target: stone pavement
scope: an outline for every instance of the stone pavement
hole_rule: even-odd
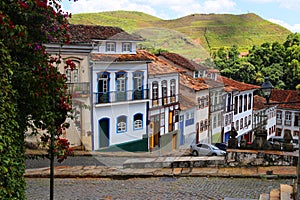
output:
[[[104,157],[109,156],[113,157],[120,156],[125,156],[130,158],[123,163],[123,166],[87,166],[83,165],[77,166],[59,166],[55,167],[54,176],[57,178],[119,178],[142,177],[159,177],[168,176],[172,177],[176,176],[193,177],[232,177],[265,178],[269,179],[274,178],[297,178],[296,166],[274,166],[230,167],[226,166],[224,159],[224,157],[189,157],[187,151],[183,149],[184,150],[169,153],[155,152],[131,153],[133,152],[91,152],[86,152],[80,151],[76,152],[76,156],[90,156],[95,155]],[[25,174],[25,178],[49,178],[50,170],[49,166],[44,168],[26,169]],[[183,160],[189,161],[182,164],[173,165],[178,161]],[[42,152],[33,152],[27,151],[26,154],[31,155]],[[189,162],[194,162],[193,167],[189,166]],[[196,162],[199,164],[195,167]]]

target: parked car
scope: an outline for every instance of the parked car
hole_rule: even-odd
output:
[[[214,145],[220,149],[224,151],[226,151],[227,147],[227,144],[225,143],[215,143]]]
[[[276,142],[277,142],[281,145],[281,149],[282,149],[282,145],[284,142],[284,141],[283,137],[279,136],[273,136],[268,139],[268,140],[271,145],[272,145]],[[293,145],[293,149],[295,150],[299,149],[299,145],[298,138],[294,138],[292,141]]]
[[[226,151],[224,151],[213,145],[204,143],[198,143],[200,144],[195,144],[190,146],[190,151],[191,155],[198,156],[202,155],[203,156],[222,156],[226,155]]]

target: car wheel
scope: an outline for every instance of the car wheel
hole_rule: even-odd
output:
[[[192,152],[193,156],[198,156],[198,152],[195,150]]]
[[[217,154],[215,153],[213,153],[212,156],[217,156]]]

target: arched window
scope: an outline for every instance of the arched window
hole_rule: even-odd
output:
[[[134,117],[134,128],[135,130],[140,129],[144,128],[143,127],[143,115],[139,113],[140,114],[135,114]]]
[[[163,101],[163,105],[167,104],[167,81],[162,81],[161,85],[162,89],[162,95]]]
[[[117,133],[126,132],[127,128],[127,117],[123,115],[124,116],[119,116],[117,119]]]
[[[157,106],[158,104],[158,82],[154,81],[152,84],[152,106]]]

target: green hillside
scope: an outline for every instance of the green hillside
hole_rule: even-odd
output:
[[[130,33],[135,33],[140,35],[146,40],[139,45],[144,48],[165,49],[177,53],[192,59],[197,58],[203,59],[209,56],[210,52],[223,46],[228,47],[237,44],[242,52],[254,45],[259,45],[265,42],[272,42],[276,41],[281,42],[285,41],[290,31],[276,24],[270,22],[252,13],[240,15],[222,14],[195,14],[172,20],[164,20],[141,12],[127,11],[113,11],[111,12],[92,13],[80,14],[74,14],[69,21],[74,24],[85,24],[115,26],[119,27]]]

